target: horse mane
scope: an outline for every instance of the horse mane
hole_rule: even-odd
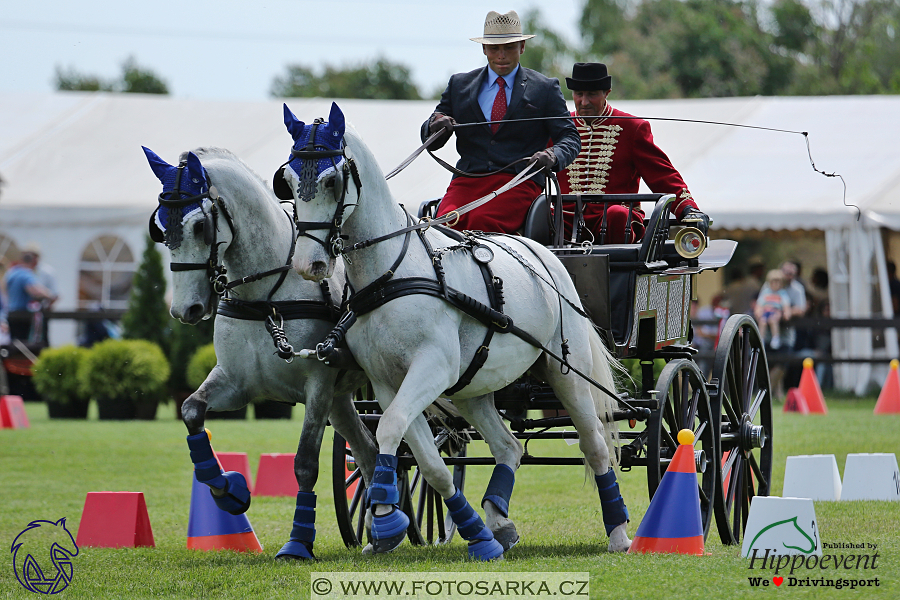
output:
[[[203,162],[203,158],[216,159],[222,159],[236,162],[240,165],[259,182],[262,187],[268,190],[269,188],[267,182],[239,157],[231,151],[224,148],[212,146],[203,146],[190,150]],[[188,151],[180,153],[179,162],[187,159]],[[204,167],[209,168],[205,164]]]

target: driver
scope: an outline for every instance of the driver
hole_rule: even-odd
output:
[[[534,159],[545,169],[560,170],[570,164],[580,150],[579,135],[568,114],[568,109],[557,79],[552,79],[518,64],[527,40],[535,36],[522,34],[521,24],[515,10],[502,15],[492,10],[487,14],[484,25],[484,37],[470,38],[481,45],[488,64],[473,71],[452,76],[434,113],[421,127],[422,141],[439,130],[445,134],[430,145],[432,150],[442,147],[456,131],[456,147],[460,157],[456,167],[463,172],[489,175],[475,178],[454,176],[441,202],[438,216],[448,213],[501,187],[527,166],[527,161],[511,164],[525,156]],[[465,214],[453,225],[456,229],[514,233],[521,229],[531,203],[541,192],[545,179],[543,172],[538,174],[478,208]],[[560,116],[566,118],[454,128],[456,124]]]

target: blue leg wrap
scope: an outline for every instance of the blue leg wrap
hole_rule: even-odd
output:
[[[223,472],[220,467],[211,447],[207,433],[205,431],[198,434],[187,436],[187,441],[189,448],[192,462],[194,465],[196,478],[200,482],[219,489],[224,489],[227,484],[225,478],[221,476]]]
[[[484,506],[485,501],[490,501],[501,513],[505,517],[509,517],[509,503],[515,481],[514,471],[508,466],[504,464],[497,464],[494,469],[486,491],[481,503]]]
[[[312,550],[315,537],[315,517],[316,495],[311,492],[298,492],[297,501],[290,539],[276,555],[276,558],[316,560]]]
[[[251,499],[249,489],[243,475],[235,471],[223,472],[212,450],[207,433],[205,431],[195,435],[187,436],[187,440],[197,480],[211,487],[225,491],[221,496],[212,495],[217,506],[222,510],[234,515],[242,514],[249,508]]]
[[[378,454],[376,458],[376,465],[372,483],[368,489],[369,495],[369,499],[372,504],[397,504],[399,501],[399,492],[397,488],[397,480],[396,471],[398,462],[396,456],[385,454]]]
[[[629,514],[627,508],[621,495],[614,470],[611,467],[608,472],[601,476],[595,476],[596,481],[601,502],[602,513],[607,536],[618,526],[629,521]]]
[[[457,526],[457,530],[462,538],[469,541],[468,552],[471,558],[485,561],[503,557],[503,548],[494,538],[493,534],[486,526],[478,513],[473,509],[461,491],[457,489],[456,493],[450,499],[444,499],[449,511],[449,516]]]
[[[373,547],[375,553],[389,552],[398,546],[406,535],[406,531],[409,525],[409,517],[398,508],[399,498],[396,470],[398,462],[396,455],[378,454],[376,458],[376,466],[372,482],[368,489],[368,500],[372,505],[379,504],[392,505],[392,510],[387,514],[379,516],[373,514],[371,533]]]

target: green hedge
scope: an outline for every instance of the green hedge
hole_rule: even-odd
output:
[[[44,400],[66,404],[86,398],[79,386],[78,373],[80,367],[89,351],[85,348],[75,346],[71,344],[55,348],[47,348],[43,349],[33,367],[33,376],[32,380],[36,389]]]
[[[108,339],[94,345],[88,352],[78,372],[79,385],[83,393],[94,399],[131,399],[137,402],[152,402],[168,400],[166,384],[170,374],[170,366],[163,352],[157,344],[144,340],[126,340]]]
[[[193,355],[188,364],[186,375],[186,379],[188,384],[192,390],[197,390],[212,370],[217,364],[217,360],[214,347],[214,344],[207,344],[199,348]]]

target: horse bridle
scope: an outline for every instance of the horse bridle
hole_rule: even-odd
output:
[[[342,254],[346,237],[341,234],[344,212],[348,206],[345,202],[348,176],[352,178],[357,190],[357,198],[361,194],[362,184],[358,169],[348,147],[342,141],[342,147],[337,151],[315,143],[316,133],[319,126],[325,123],[324,119],[318,117],[312,124],[308,142],[303,150],[291,149],[291,158],[278,168],[272,185],[277,196],[283,200],[293,200],[294,196],[284,177],[284,170],[294,158],[302,161],[301,171],[298,175],[297,195],[294,204],[294,223],[297,235],[307,237],[322,245],[333,259]],[[314,198],[317,184],[316,161],[325,158],[330,158],[335,170],[334,185],[334,195],[336,202],[335,213],[330,221],[316,222],[299,221],[296,201],[310,202]],[[318,230],[329,230],[324,241],[308,232]],[[338,169],[338,156],[344,157],[344,164]]]
[[[180,188],[181,180],[187,161],[180,161],[173,189],[159,194],[158,199],[160,207],[181,209],[185,206],[198,203],[204,216],[204,241],[210,248],[210,254],[207,261],[198,263],[170,262],[170,271],[175,272],[206,270],[208,280],[214,293],[221,297],[235,287],[277,274],[282,275],[267,296],[269,301],[285,279],[288,270],[290,270],[296,245],[296,237],[293,232],[295,222],[285,213],[292,225],[291,245],[286,263],[280,267],[251,275],[229,282],[227,278],[227,269],[219,260],[218,246],[222,243],[217,240],[218,226],[218,217],[220,209],[234,238],[235,232],[233,218],[206,173],[207,192],[181,199],[183,193]],[[170,222],[164,234],[155,224],[156,210],[151,217],[150,235],[154,242],[166,244],[170,249],[175,249],[180,245],[182,237],[182,216],[178,211],[178,223]],[[203,202],[206,199],[212,200],[208,210]],[[172,210],[168,214],[171,219]]]

